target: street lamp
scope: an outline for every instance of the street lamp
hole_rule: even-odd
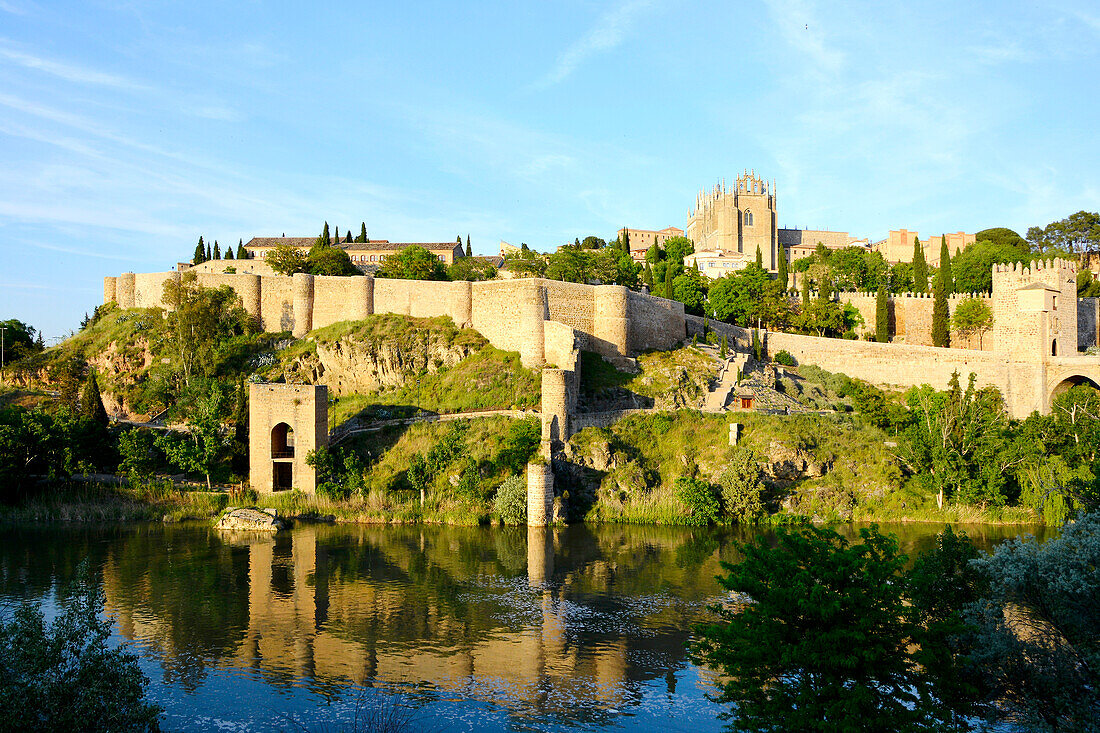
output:
[[[0,383],[3,383],[4,359],[4,348],[6,337],[6,330],[8,330],[8,326],[0,326]]]

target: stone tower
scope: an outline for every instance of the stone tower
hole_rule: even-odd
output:
[[[765,269],[775,272],[778,266],[776,197],[774,184],[756,177],[754,171],[747,171],[737,178],[734,186],[729,189],[723,181],[709,192],[699,192],[694,210],[689,214],[685,233],[694,243],[696,251],[713,250],[743,254],[747,260],[754,261],[756,249],[759,245]]]
[[[992,307],[994,318],[993,334],[995,350],[1021,358],[1031,359],[1054,356],[1071,356],[1077,354],[1077,297],[1076,282],[1077,266],[1075,262],[1058,259],[1030,263],[994,264],[993,269]]]
[[[328,445],[328,399],[326,386],[259,383],[249,385],[249,430],[250,484],[255,491],[263,493],[294,489],[310,494],[316,493],[316,471],[306,463],[306,456],[311,450]]]

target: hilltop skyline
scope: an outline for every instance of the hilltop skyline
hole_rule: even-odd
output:
[[[22,0],[0,3],[0,148],[7,164],[0,176],[1,318],[18,317],[56,338],[102,300],[101,277],[124,270],[162,270],[189,256],[199,235],[227,246],[254,236],[316,235],[324,221],[394,241],[447,241],[470,233],[475,253],[493,253],[501,239],[545,250],[590,234],[606,238],[623,226],[652,229],[683,225],[697,193],[748,168],[777,183],[779,226],[839,229],[875,240],[900,227],[931,233],[1007,226],[1020,231],[1099,206],[1100,162],[1093,129],[1100,16],[1084,2],[1039,8],[1028,5],[926,3],[919,8],[777,2],[733,6],[636,0],[611,4],[483,5],[445,16],[419,5],[335,6],[304,11],[198,3],[184,8],[59,7]]]

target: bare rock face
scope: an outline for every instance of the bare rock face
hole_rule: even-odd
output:
[[[286,527],[285,523],[278,519],[274,510],[261,510],[253,508],[230,508],[219,519],[215,527],[222,530],[276,532]]]
[[[824,475],[831,467],[818,461],[813,453],[801,447],[794,448],[778,441],[772,441],[769,446],[768,453],[768,461],[764,467],[765,474],[773,480],[784,482],[790,482],[805,478],[816,478]]]

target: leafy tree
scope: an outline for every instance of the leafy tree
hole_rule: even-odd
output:
[[[411,245],[398,252],[385,257],[375,277],[386,278],[426,280],[446,280],[446,273],[443,262],[436,256],[426,249],[417,245]]]
[[[469,257],[457,259],[447,268],[447,278],[453,281],[476,281],[489,280],[495,278],[497,271],[491,262],[484,259]]]
[[[990,292],[992,288],[992,269],[994,264],[1030,261],[1032,255],[1026,242],[1012,231],[1005,229],[993,229],[979,234],[975,243],[969,245],[957,254],[950,264],[954,276],[956,292],[969,293]],[[982,239],[981,236],[988,236],[994,239]]]
[[[779,282],[783,290],[786,291],[789,287],[789,278],[787,258],[786,253],[781,253],[779,257],[777,281]]]
[[[467,257],[472,257],[472,250],[470,236],[468,233],[466,240],[465,255]]]
[[[725,468],[718,478],[718,486],[724,514],[736,523],[749,524],[756,522],[766,514],[761,498],[763,487],[759,479],[759,471],[752,451],[742,448],[735,448]]]
[[[702,315],[704,311],[704,306],[706,299],[706,284],[702,275],[696,270],[688,270],[673,280],[673,293],[674,299],[684,304],[686,311],[696,315]]]
[[[912,266],[912,272],[913,288],[914,292],[927,292],[928,288],[928,268],[923,249],[918,238],[914,235],[914,252]]]
[[[714,486],[702,480],[685,476],[679,476],[674,483],[675,496],[689,509],[688,524],[699,525],[717,524],[719,518],[721,503],[720,495]]]
[[[89,370],[81,395],[80,402],[81,414],[83,418],[95,424],[105,427],[109,424],[109,418],[103,403],[96,376],[95,370]]]
[[[581,241],[580,248],[588,250],[595,249],[600,249],[606,246],[606,241],[601,238],[594,236],[588,236],[583,240]]]
[[[1041,544],[1030,536],[1009,540],[997,546],[992,554],[973,561],[990,585],[980,601],[970,607],[969,619],[979,627],[973,655],[976,665],[985,672],[997,693],[998,702],[1009,722],[1031,730],[1054,731],[1097,731],[1100,727],[1100,603],[1100,514],[1081,514],[1076,521],[1067,524],[1058,537]]]
[[[801,308],[798,313],[792,320],[792,324],[799,330],[805,333],[815,333],[819,336],[837,336],[849,330],[850,326],[850,315],[841,304],[828,298],[819,297],[810,300],[809,304]]]
[[[1079,211],[1062,220],[1050,223],[1044,228],[1034,227],[1028,228],[1027,239],[1034,252],[1050,256],[1056,256],[1060,254],[1100,250],[1100,214],[1093,212]]]
[[[946,293],[948,287],[946,280],[949,275],[949,271],[941,268],[935,279],[933,291],[932,331],[931,335],[933,346],[946,348],[950,346],[950,334],[949,327],[950,316]]]
[[[947,295],[952,295],[955,291],[955,286],[954,279],[952,275],[950,255],[945,235],[941,235],[941,241],[940,260],[939,275],[943,281],[943,285]]]
[[[693,243],[689,238],[682,236],[671,237],[665,241],[664,250],[665,259],[682,267],[684,258],[695,251]]]
[[[344,500],[354,494],[361,492],[364,486],[364,475],[365,467],[361,458],[355,451],[333,446],[323,446],[307,452],[306,463],[317,471],[318,493],[335,500]]]
[[[1089,298],[1100,297],[1100,284],[1093,273],[1087,270],[1078,271],[1077,280],[1077,296],[1080,298]]]
[[[340,248],[331,246],[323,247],[313,246],[306,258],[306,265],[307,271],[315,275],[346,276],[362,275],[362,271],[354,265],[346,251]]]
[[[41,334],[36,335],[36,328],[16,319],[0,320],[0,343],[2,343],[5,363],[10,363],[18,360],[28,355],[41,352],[43,348],[41,344]]]
[[[0,620],[0,729],[15,731],[63,730],[158,731],[160,709],[144,699],[148,680],[140,669],[138,656],[125,645],[117,646],[111,642],[111,620],[103,618],[105,598],[101,585],[90,579],[85,562],[65,594],[60,615],[48,624],[41,609],[29,603],[20,605],[9,620]]]
[[[213,260],[219,260],[222,258],[219,244],[217,240],[215,240],[213,251]]]
[[[223,420],[228,414],[227,398],[224,390],[218,382],[212,382],[207,393],[197,400],[187,420],[188,433],[181,438],[171,433],[162,434],[155,439],[155,444],[164,451],[171,463],[186,472],[195,472],[205,475],[208,490],[212,490],[211,475],[219,469],[230,456],[232,441],[224,429]]]
[[[993,325],[993,315],[991,310],[981,298],[966,298],[959,303],[951,320],[952,329],[969,338],[977,333],[979,340],[979,348],[982,348],[982,338],[985,332],[991,329]]]
[[[889,339],[889,314],[888,301],[885,283],[880,283],[876,296],[876,341],[880,343],[886,343]]]
[[[527,487],[522,475],[512,475],[505,479],[497,490],[494,502],[494,509],[504,523],[512,525],[521,524],[527,522]]]
[[[810,279],[804,272],[801,281],[801,307],[805,307],[809,304],[810,298]]]
[[[779,328],[790,321],[791,311],[790,303],[780,283],[770,278],[768,272],[751,264],[740,271],[726,275],[710,284],[707,310],[720,320],[743,326],[755,326],[758,322],[771,328]]]
[[[975,375],[971,374],[967,389],[962,391],[957,372],[952,376],[948,392],[937,392],[927,385],[909,390],[906,395],[911,420],[899,443],[898,455],[917,483],[935,495],[940,506],[947,500],[983,506],[1004,504],[1007,476],[1018,463],[1020,457],[1006,450],[1005,434],[1007,419],[1001,394],[994,388],[975,389]]]
[[[893,293],[911,292],[914,290],[913,273],[913,267],[912,263],[900,262],[888,267],[889,271],[887,275],[889,284]]]
[[[583,250],[578,250],[571,247],[564,247],[547,257],[546,277],[550,279],[578,283],[586,283],[590,278],[590,268],[591,260]]]
[[[870,289],[872,277],[869,272],[867,254],[863,248],[852,246],[833,251],[828,260],[828,266],[829,278],[840,291],[857,291]]]
[[[206,260],[206,248],[203,241],[203,237],[200,235],[192,260],[192,264],[196,265],[200,264]]]
[[[665,251],[655,244],[646,250],[645,260],[648,265],[655,265],[659,262],[665,259]]]
[[[307,272],[309,268],[306,254],[299,249],[286,244],[279,244],[266,255],[265,261],[277,274],[289,276],[299,272]]]
[[[119,443],[118,448],[120,459],[118,470],[119,475],[128,477],[132,480],[149,476],[156,467],[158,463],[153,431],[137,428],[132,428],[119,433]]]
[[[169,280],[165,282],[162,301],[170,310],[166,319],[169,336],[167,345],[173,354],[173,367],[179,380],[185,385],[190,385],[193,374],[198,370],[205,377],[215,376],[222,354],[220,345],[231,337],[255,333],[259,330],[256,321],[245,311],[237,294],[228,286],[212,289],[199,287],[194,272],[184,272],[179,281]]]
[[[723,562],[727,575],[718,579],[724,588],[752,601],[712,608],[721,620],[696,627],[695,655],[724,674],[719,701],[734,704],[729,716],[732,728],[741,731],[915,731],[947,729],[950,716],[934,704],[909,647],[914,630],[906,618],[902,583],[897,582],[906,561],[892,537],[883,536],[875,526],[860,529],[861,542],[852,544],[832,530],[808,526],[792,532],[778,528],[774,543],[764,538],[737,546],[744,559],[735,564]]]

